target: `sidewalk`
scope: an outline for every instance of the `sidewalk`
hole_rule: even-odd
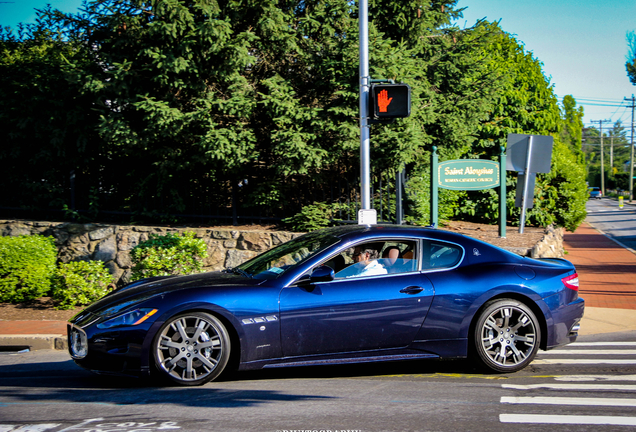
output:
[[[617,243],[588,224],[583,222],[574,233],[565,233],[564,238],[564,247],[567,252],[565,258],[572,262],[576,267],[580,283],[580,296],[586,300],[586,307],[579,334],[583,335],[636,330],[636,254]]]
[[[636,331],[636,253],[624,248],[586,223],[584,223],[573,233],[566,233],[564,237],[564,248],[568,252],[565,257],[576,266],[580,282],[580,296],[586,300],[586,309],[579,334],[584,335],[628,331]],[[66,322],[62,321],[4,321],[0,320],[0,346],[28,346],[31,350],[40,349],[67,349]]]

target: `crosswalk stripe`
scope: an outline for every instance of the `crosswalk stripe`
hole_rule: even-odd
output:
[[[636,381],[636,375],[564,375],[562,376],[558,376],[552,377],[557,381],[624,381]]]
[[[508,384],[502,384],[502,388],[508,389],[525,390],[542,389],[565,390],[608,390],[631,391],[636,391],[636,385],[601,384],[575,384],[553,383],[543,383],[539,384],[522,385]]]
[[[546,355],[603,355],[636,355],[636,350],[598,350],[593,349],[589,350],[555,350],[543,352],[540,353],[541,356]]]
[[[554,397],[501,397],[500,403],[515,404],[530,404],[553,405],[586,406],[604,406],[627,407],[636,407],[636,399],[598,398],[576,398]]]
[[[625,360],[615,359],[536,359],[531,363],[536,365],[549,364],[588,364],[595,365],[602,364],[625,365],[631,365],[636,364],[636,359]]]
[[[610,413],[609,407],[636,408],[636,398],[621,398],[621,393],[629,392],[632,397],[636,391],[636,374],[629,375],[571,375],[553,376],[553,382],[526,385],[502,384],[502,389],[524,391],[541,389],[546,391],[538,394],[556,391],[559,396],[502,396],[499,403],[509,405],[506,411],[510,412],[510,404],[519,407],[531,405],[538,406],[532,410],[555,410],[550,406],[572,406],[589,407],[588,412],[596,406],[603,413],[602,407],[606,407],[605,413]],[[636,342],[577,342],[564,347],[540,353],[531,364],[535,365],[636,365]],[[501,423],[535,424],[601,425],[636,426],[636,417],[601,415],[571,415],[525,414],[506,413],[498,415]],[[566,397],[573,393],[566,392],[586,392],[590,396],[596,396],[596,392],[611,392],[619,397]],[[542,404],[545,408],[538,408]]]
[[[599,416],[550,415],[536,414],[500,414],[500,422],[507,423],[524,423],[547,424],[575,424],[598,425],[609,425],[636,426],[636,417]]]
[[[636,346],[636,342],[573,342],[575,343],[568,344],[567,347],[588,346]]]

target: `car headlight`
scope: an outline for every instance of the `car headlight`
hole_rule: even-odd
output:
[[[69,345],[71,356],[74,358],[80,359],[86,357],[88,353],[88,347],[86,334],[81,330],[73,327],[69,333]]]
[[[139,308],[116,317],[105,321],[101,323],[97,324],[97,328],[103,329],[107,329],[115,327],[124,326],[134,326],[140,324],[149,318],[157,312],[157,309],[145,308]]]

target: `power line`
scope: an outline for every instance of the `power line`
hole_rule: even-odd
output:
[[[579,98],[572,96],[575,100],[578,105],[602,106],[619,107],[625,106],[622,100],[614,99],[597,98],[583,97],[579,97]],[[557,97],[562,102],[564,97]]]

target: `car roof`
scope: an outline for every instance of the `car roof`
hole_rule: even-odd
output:
[[[312,233],[320,233],[323,235],[331,235],[340,238],[343,242],[350,243],[354,243],[360,241],[373,241],[377,239],[379,241],[393,237],[407,237],[428,239],[455,243],[468,250],[488,250],[489,261],[510,262],[521,262],[524,258],[514,253],[478,239],[461,234],[441,229],[409,225],[392,225],[388,224],[368,225],[354,225],[350,225],[327,228]],[[472,255],[468,255],[467,262],[472,262]],[[479,263],[484,263],[483,256],[479,259]]]
[[[327,228],[320,231],[326,234],[330,234],[341,239],[354,239],[367,237],[402,236],[425,237],[458,241],[466,238],[466,236],[441,229],[437,229],[430,227],[425,227],[409,225],[380,224],[376,225],[353,225],[349,225]]]

